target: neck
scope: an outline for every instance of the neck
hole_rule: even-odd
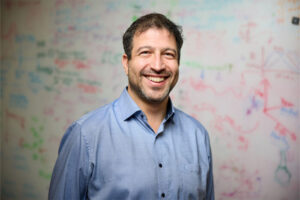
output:
[[[142,110],[146,115],[148,120],[152,119],[155,120],[159,121],[160,124],[165,117],[167,111],[167,107],[168,99],[167,97],[166,99],[159,103],[146,103],[144,102],[143,104],[139,105]]]
[[[143,111],[147,118],[147,120],[152,129],[157,133],[159,127],[161,123],[165,117],[167,110],[167,106],[169,98],[164,99],[162,102],[155,103],[151,102],[146,102],[148,101],[143,100],[135,95],[131,90],[128,90],[129,95],[130,95],[135,102],[140,108]]]

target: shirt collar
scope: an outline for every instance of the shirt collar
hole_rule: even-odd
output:
[[[121,94],[119,100],[120,110],[120,114],[123,120],[127,120],[128,119],[134,115],[138,113],[142,112],[142,111],[130,96],[128,93],[127,88],[128,87],[126,87]],[[174,116],[175,110],[172,103],[170,98],[168,104],[167,108],[167,112],[166,114],[165,121],[166,121]]]

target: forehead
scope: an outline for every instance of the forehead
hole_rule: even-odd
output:
[[[159,29],[160,28],[150,28],[145,31],[141,32],[137,31],[134,35],[133,40],[133,48],[136,48],[141,45],[147,45],[154,46],[161,45],[176,48],[176,41],[174,35],[170,33],[167,29],[163,28]]]

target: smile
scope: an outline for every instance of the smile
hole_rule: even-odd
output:
[[[146,76],[147,79],[153,82],[159,83],[164,81],[166,78],[162,77],[158,77]]]

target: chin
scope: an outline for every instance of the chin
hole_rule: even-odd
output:
[[[155,96],[156,95],[144,95],[146,101],[150,102],[151,103],[161,103],[166,99],[168,98],[169,94],[169,92],[165,92],[164,94]]]

